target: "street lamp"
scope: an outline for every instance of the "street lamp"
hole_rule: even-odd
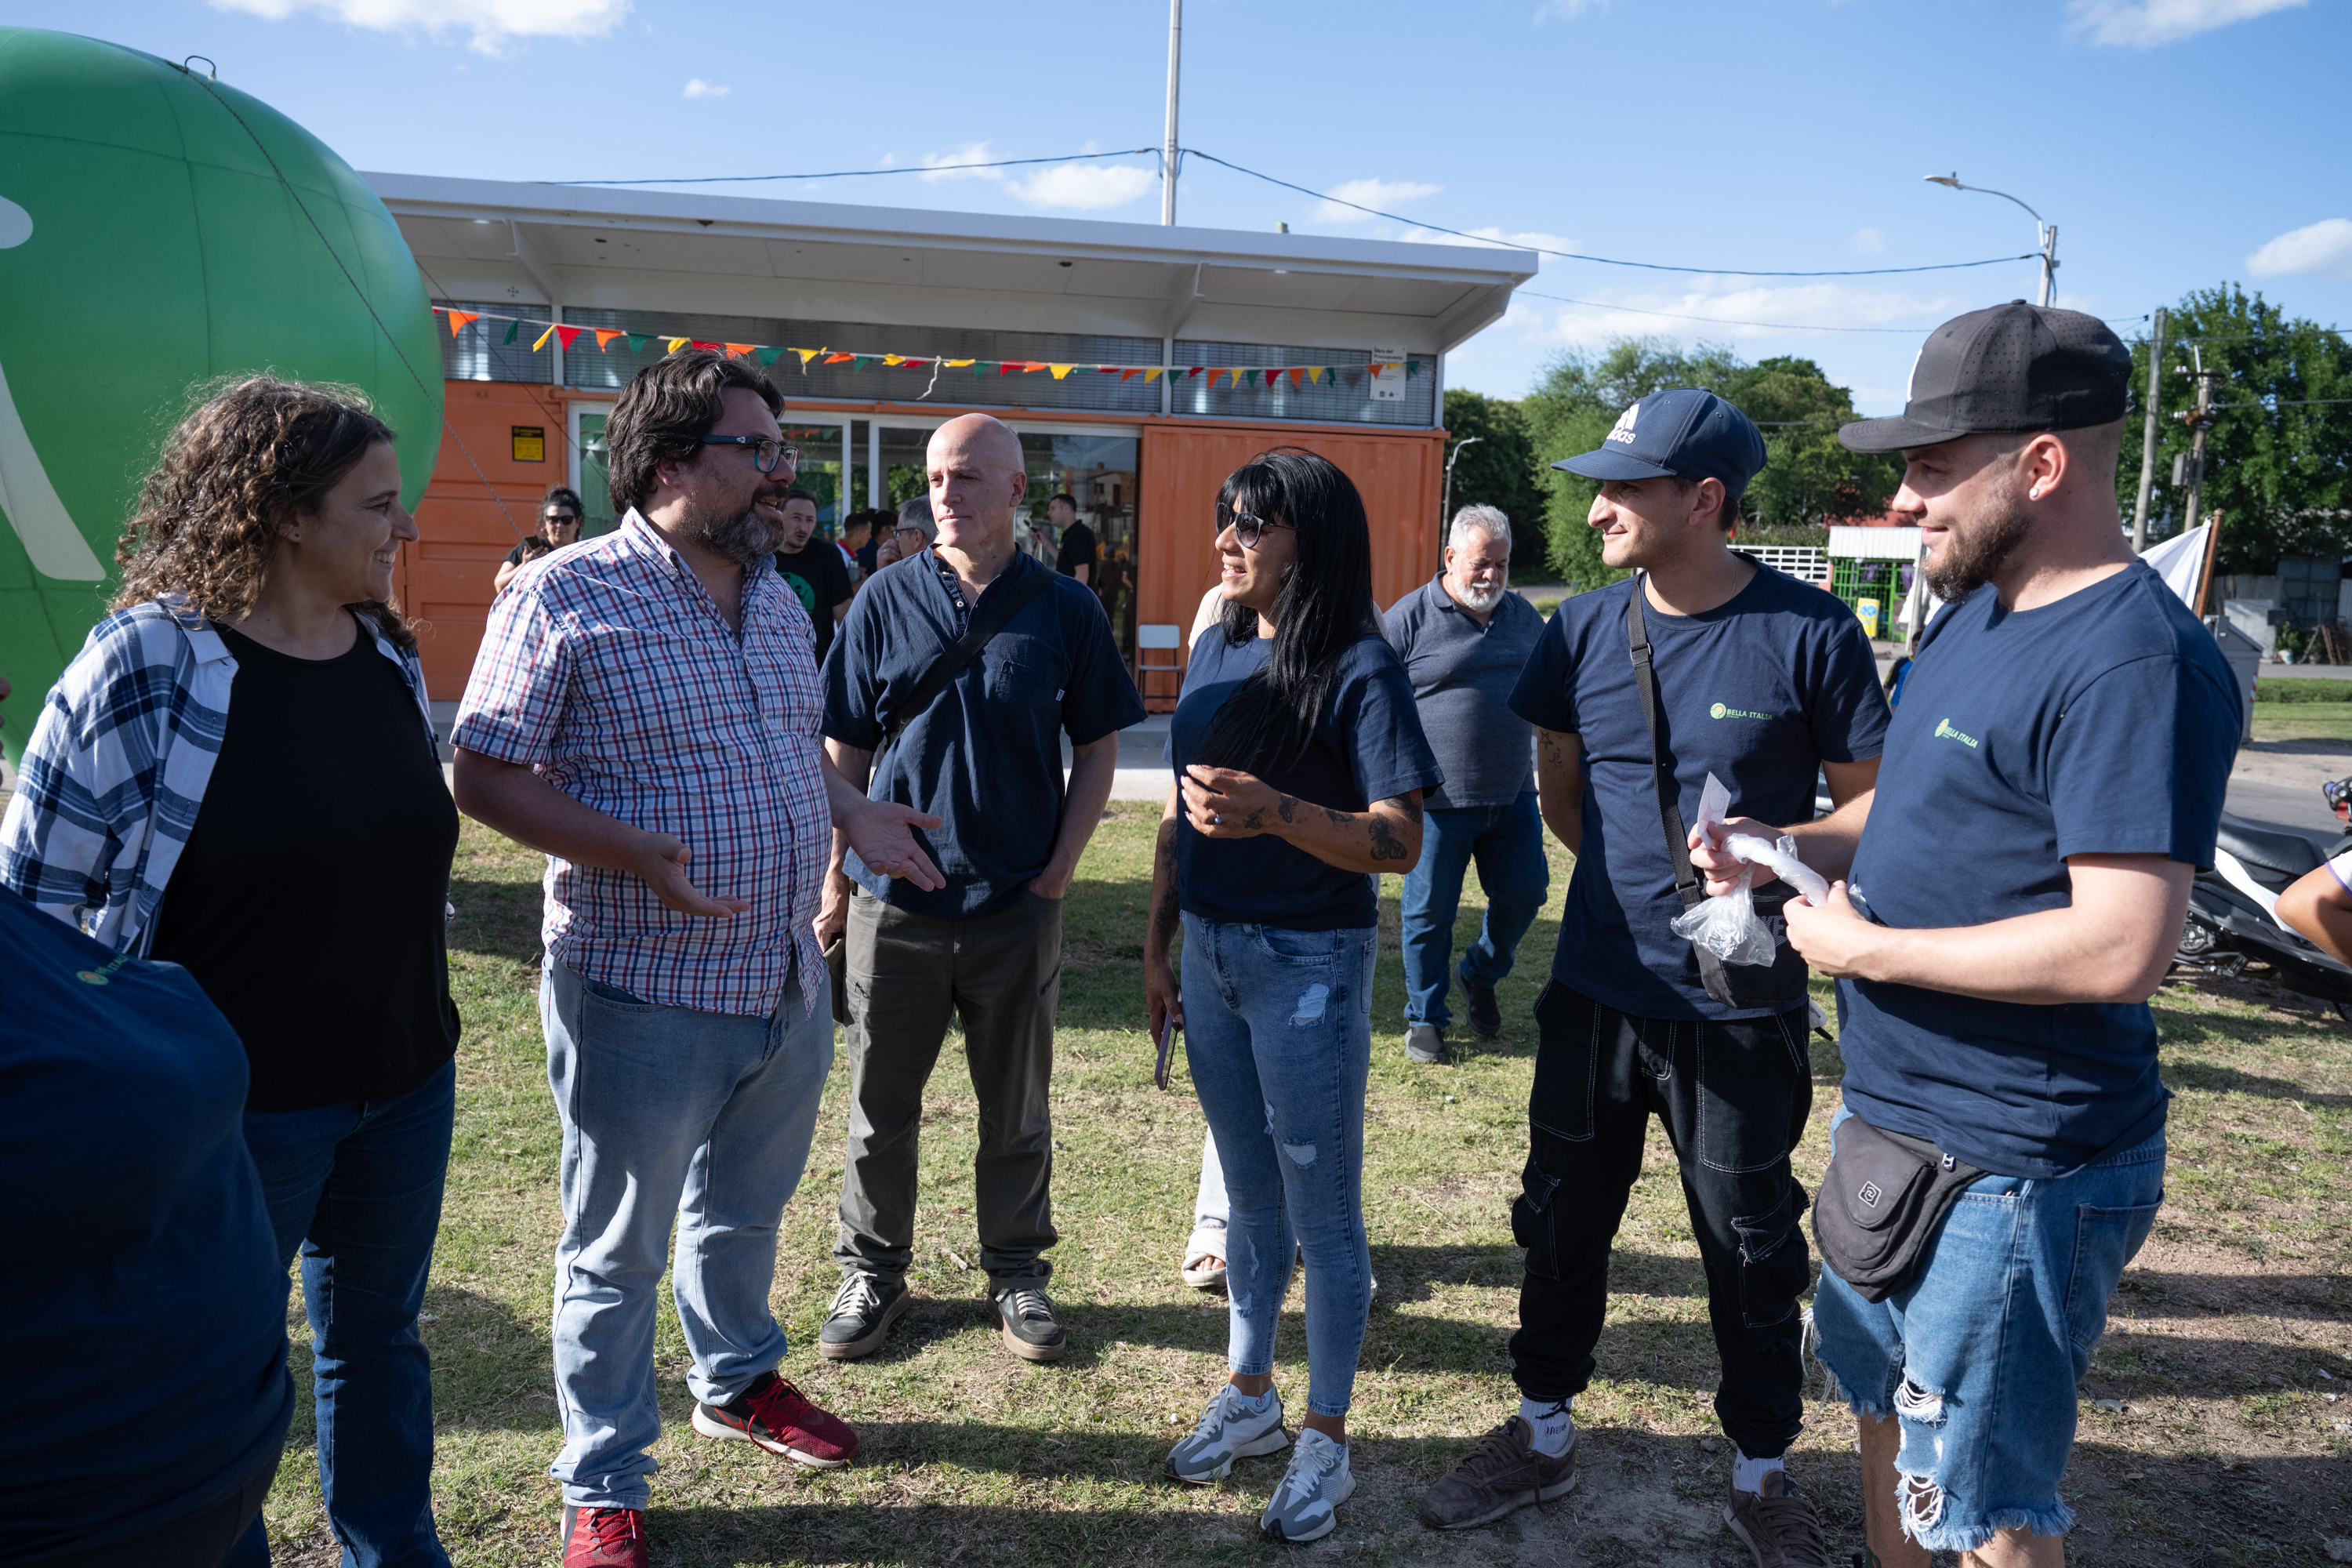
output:
[[[1454,465],[1466,446],[1479,442],[1483,437],[1472,436],[1462,438],[1457,442],[1446,463],[1444,492],[1443,510],[1444,514],[1441,518],[1441,546],[1444,541],[1444,531],[1450,523],[1452,512],[1450,498]]]
[[[2040,215],[2026,203],[2011,195],[1984,187],[1966,186],[1955,174],[1942,176],[1929,175],[1924,179],[1959,191],[1972,191],[2001,196],[2026,210],[2036,221],[2041,259],[2041,306],[2047,308],[2054,305],[2054,271],[2056,268],[2055,250],[2057,237],[2056,226],[2044,223]]]

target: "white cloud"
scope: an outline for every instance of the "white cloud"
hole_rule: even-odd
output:
[[[1011,182],[1009,187],[1017,199],[1033,205],[1088,210],[1098,210],[1124,205],[1159,187],[1160,176],[1155,167],[1110,163],[1072,163],[1048,166],[1025,180]]]
[[[682,97],[688,100],[706,98],[726,97],[732,90],[728,85],[709,83],[698,77],[689,79],[683,89]]]
[[[1874,227],[1865,227],[1856,231],[1849,237],[1848,247],[1853,253],[1861,255],[1874,255],[1883,253],[1886,247],[1885,236]]]
[[[2352,280],[2352,220],[2333,217],[2276,237],[2245,258],[2249,273],[2256,277],[2306,275],[2332,280]]]
[[[2280,10],[2305,6],[2309,0],[2069,0],[2070,33],[2087,34],[2095,45],[2147,49]]]
[[[1958,295],[1920,295],[1897,288],[1829,280],[1794,285],[1702,285],[1678,291],[1618,289],[1589,283],[1580,287],[1551,274],[1538,281],[1542,293],[1573,294],[1589,303],[1567,304],[1521,294],[1514,299],[1509,319],[1553,347],[1597,348],[1616,338],[1652,337],[1747,345],[1781,345],[1809,339],[1820,345],[1853,337],[1840,328],[1878,327],[1927,330],[1969,303]]]
[[[989,162],[993,156],[989,142],[978,142],[943,153],[924,155],[918,163],[926,172],[920,177],[927,182],[934,182],[974,178],[1001,182],[1004,177],[1003,170],[957,168],[948,166]]]
[[[536,37],[590,38],[608,33],[628,14],[631,0],[210,0],[215,8],[245,12],[271,20],[284,20],[302,12],[319,15],[350,26],[382,32],[421,31],[436,37],[454,27],[470,32],[469,47],[495,56],[512,39]]]
[[[1599,8],[1606,4],[1606,0],[1545,0],[1537,8],[1533,20],[1539,24],[1552,16],[1564,20],[1572,20],[1588,11]]]
[[[1339,204],[1345,202],[1385,209],[1439,194],[1443,186],[1409,182],[1391,182],[1373,179],[1349,181],[1332,188],[1309,216],[1312,222],[1338,224],[1362,223],[1372,216]]]

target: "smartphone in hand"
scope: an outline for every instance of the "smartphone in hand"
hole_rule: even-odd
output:
[[[1160,1036],[1154,1078],[1156,1087],[1162,1090],[1169,1089],[1174,1046],[1181,1030],[1176,1021],[1171,1017],[1165,1021]]]

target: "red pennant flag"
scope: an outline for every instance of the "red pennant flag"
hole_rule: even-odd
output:
[[[749,343],[728,342],[723,345],[725,353],[730,357],[745,357],[751,355],[759,345]]]
[[[1202,375],[1205,367],[1196,365],[1188,369],[1184,379],[1189,379]]]
[[[1024,368],[1023,362],[999,362],[999,371],[1000,376],[1012,374],[1014,371]]]
[[[481,313],[449,310],[447,313],[449,329],[453,338],[467,325],[480,318]]]
[[[553,329],[562,348],[568,350],[583,330],[578,327],[563,326],[559,325]]]
[[[702,350],[718,351],[721,350],[722,346],[719,342],[698,340],[690,340],[692,347]]]
[[[916,369],[922,369],[930,365],[934,362],[927,359],[903,359],[900,363],[904,368]]]

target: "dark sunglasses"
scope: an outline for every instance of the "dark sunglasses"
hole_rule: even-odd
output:
[[[755,468],[762,474],[773,472],[781,464],[797,469],[798,448],[768,438],[749,436],[712,437],[704,437],[701,444],[705,446],[733,446],[751,447]]]
[[[1286,528],[1291,525],[1266,521],[1246,512],[1235,511],[1221,505],[1217,511],[1217,531],[1221,532],[1230,526],[1235,532],[1237,541],[1244,549],[1253,550],[1257,548],[1265,531],[1272,529]]]

